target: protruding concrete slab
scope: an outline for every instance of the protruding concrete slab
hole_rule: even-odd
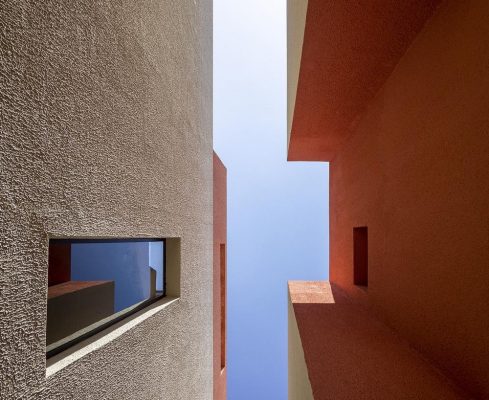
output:
[[[289,294],[302,345],[310,383],[315,400],[416,400],[467,399],[467,397],[433,366],[425,360],[394,332],[374,317],[367,311],[351,302],[343,292],[328,282],[289,282]],[[289,364],[289,368],[299,371],[301,369]]]
[[[309,0],[307,5],[302,1],[294,1],[294,8],[289,5],[288,34],[290,43],[288,57],[289,72],[288,95],[289,100],[288,113],[289,138],[288,145],[288,159],[292,161],[330,161],[338,148],[349,135],[351,125],[377,93],[394,69],[396,65],[425,23],[435,11],[440,0],[420,0],[410,1],[388,0],[364,1],[343,0],[339,1]],[[307,6],[307,14],[302,10]]]
[[[47,345],[54,343],[70,335],[113,314],[114,312],[114,281],[69,281],[56,285],[50,286],[48,292],[47,323],[47,337],[46,341]]]

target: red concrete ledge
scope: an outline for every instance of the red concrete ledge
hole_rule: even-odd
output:
[[[350,134],[352,125],[359,116],[363,112],[393,71],[396,65],[425,23],[435,11],[441,0],[414,0],[410,1],[388,0],[363,1],[341,0],[334,1],[318,0],[308,0],[302,50],[298,53],[301,57],[297,88],[294,107],[289,110],[291,123],[288,156],[288,161],[331,161],[338,149]],[[289,19],[289,31],[293,30],[305,22]]]
[[[352,303],[342,291],[328,282],[294,282],[289,282],[289,294],[303,349],[304,357],[312,391],[315,400],[353,400],[357,399],[368,400],[423,400],[464,399],[468,398],[432,365],[425,360],[394,332],[374,317],[366,310]]]
[[[65,295],[70,293],[74,293],[86,289],[99,286],[105,286],[114,282],[106,280],[107,281],[69,281],[48,287],[48,299],[50,299]]]

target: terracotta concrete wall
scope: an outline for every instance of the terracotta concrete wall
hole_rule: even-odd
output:
[[[310,0],[289,0],[288,12],[288,161],[330,161],[352,131],[351,126],[375,96],[413,40],[443,0],[374,0],[366,1],[344,0],[340,1]]]
[[[8,399],[199,400],[212,398],[212,0],[64,1],[3,0],[0,7],[0,215],[0,399]],[[76,237],[129,238],[133,237],[178,238],[167,242],[167,266],[178,264],[178,268],[168,268],[168,293],[180,296],[166,307],[161,300],[139,314],[91,345],[46,370],[46,318],[48,283],[48,241],[49,237]]]
[[[355,303],[338,287],[328,282],[289,281],[289,357],[289,396],[290,400],[385,400],[468,400],[467,396],[421,356],[410,347],[408,343],[364,308]]]
[[[489,399],[489,71],[489,4],[486,0],[466,1],[451,0],[444,3],[414,41],[376,97],[358,122],[354,132],[331,162],[330,210],[331,214],[330,279],[349,293],[353,298],[370,306],[382,319],[399,332],[449,376],[476,398]],[[353,227],[368,227],[368,289],[353,286]]]
[[[213,348],[214,400],[222,400],[226,399],[226,276],[227,260],[226,256],[227,248],[227,172],[225,166],[214,152],[213,161],[214,181],[213,214],[213,240],[214,242],[213,259]]]

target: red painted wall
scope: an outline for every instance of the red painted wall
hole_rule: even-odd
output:
[[[50,242],[49,249],[48,285],[51,286],[60,284],[71,280],[71,244],[67,242]]]
[[[432,16],[441,0],[372,0],[368,1],[348,0],[327,1],[323,0],[308,0],[307,15],[298,86],[288,153],[288,161],[329,161],[351,132],[351,124],[363,111],[379,90],[428,18]]]
[[[330,255],[330,278],[357,300],[367,305],[455,381],[476,398],[489,400],[489,4],[488,0],[466,1],[453,0],[444,3],[416,38],[380,91],[359,120],[353,133],[337,152],[330,165],[330,216],[331,232]],[[353,286],[353,227],[368,226],[368,289]]]
[[[226,355],[225,335],[226,331],[226,262],[227,240],[227,185],[226,168],[218,157],[214,152],[213,157],[213,241],[213,344],[213,364],[214,386],[214,400],[224,400],[226,397],[226,369],[225,367]]]
[[[292,304],[294,317],[292,324],[297,324],[314,400],[468,400],[467,396],[444,376],[418,353],[412,350],[402,338],[382,323],[363,307],[353,303],[337,286],[324,282],[291,281],[289,285],[290,300]],[[292,350],[289,361],[294,373],[298,372],[297,350]],[[305,400],[304,392],[299,395],[297,385],[290,391],[294,394],[291,400]],[[292,379],[298,379],[296,374]]]

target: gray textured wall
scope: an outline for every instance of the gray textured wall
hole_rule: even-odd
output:
[[[212,0],[52,1],[3,0],[0,4],[0,393],[0,399],[210,399],[212,391],[211,295],[212,227]],[[45,336],[47,282],[47,244],[49,236],[89,237],[182,236],[182,298],[116,339],[46,379]]]

